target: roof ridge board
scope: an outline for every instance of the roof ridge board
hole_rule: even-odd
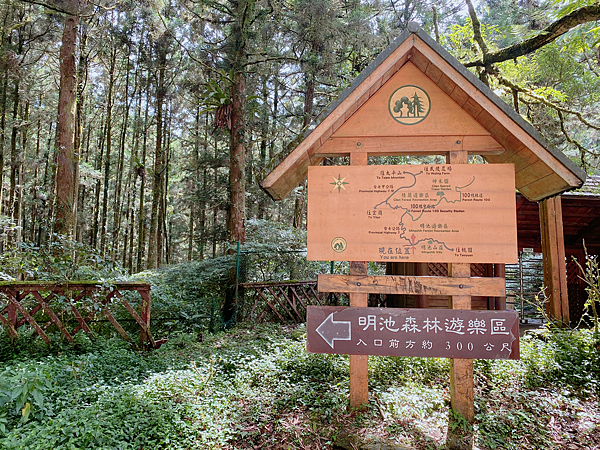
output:
[[[586,180],[586,173],[572,161],[561,151],[550,145],[536,129],[497,95],[486,85],[446,50],[430,36],[418,25],[418,29],[413,32],[450,65],[462,75],[493,103],[545,149],[547,150],[557,159],[570,170],[583,182]]]

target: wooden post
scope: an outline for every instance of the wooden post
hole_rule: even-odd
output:
[[[459,413],[471,424],[474,419],[474,410],[473,359],[450,359],[450,386],[451,406],[454,412]],[[466,432],[457,427],[453,433],[449,428],[448,432],[447,447],[453,449],[471,449],[473,445],[473,434]],[[448,276],[453,278],[456,277],[471,277],[471,269],[469,263],[454,263],[448,265]],[[471,309],[471,299],[470,295],[455,295],[450,297],[451,309]],[[451,164],[468,164],[468,153],[465,151],[457,151],[455,152],[450,152],[447,161]]]
[[[429,308],[429,300],[427,296],[423,295],[419,295],[415,297],[415,308]],[[428,267],[428,263],[416,263],[416,272],[417,276],[429,276]]]
[[[562,213],[561,196],[557,196],[539,201],[540,220],[542,244],[545,295],[548,300],[548,314],[560,324],[569,325],[569,308],[567,288],[566,269]]]
[[[506,271],[505,264],[494,264],[494,272],[493,276],[506,279]],[[495,310],[506,310],[506,296],[502,297],[495,297]]]
[[[142,320],[146,325],[148,330],[150,329],[151,300],[150,287],[144,288],[138,290],[142,298],[141,312],[140,316]],[[141,327],[139,337],[140,347],[147,349],[149,345],[153,345],[150,341],[150,337],[146,331]]]
[[[451,404],[453,409],[464,417],[471,423],[474,418],[473,379],[473,360],[469,359],[451,359],[450,363],[451,377],[450,384]],[[449,276],[453,278],[456,277],[470,277],[470,264],[466,263],[449,264]],[[468,295],[451,296],[451,308],[467,310],[471,309],[471,297]]]
[[[8,322],[12,325],[12,329],[16,331],[17,319],[17,309],[13,304],[9,302],[7,306],[6,306]],[[21,302],[21,295],[19,290],[14,290],[14,296],[17,302]],[[11,333],[11,340],[16,339]]]
[[[350,355],[350,409],[364,409],[368,401],[368,355]],[[359,307],[368,307],[368,294],[360,293],[350,293],[350,306]],[[350,262],[350,275],[367,275],[367,262]],[[350,160],[350,165],[367,165],[367,153],[351,153]]]

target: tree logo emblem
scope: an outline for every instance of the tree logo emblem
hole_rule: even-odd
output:
[[[331,245],[332,248],[335,252],[340,253],[346,250],[347,246],[347,243],[345,239],[341,237],[337,237],[332,240]]]
[[[390,114],[395,121],[405,125],[414,125],[423,121],[429,114],[431,107],[431,101],[428,94],[419,86],[411,85],[405,85],[395,90],[390,97],[388,105]]]

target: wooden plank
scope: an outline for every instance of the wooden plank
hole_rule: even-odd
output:
[[[445,93],[413,64],[409,61],[354,114],[336,131],[331,137],[382,136],[481,135],[486,135],[490,133]],[[407,109],[410,100],[416,95],[421,103],[421,107],[418,120],[414,110]]]
[[[473,370],[473,359],[450,359],[450,385],[451,407],[462,416],[470,423],[474,421],[474,393]],[[467,278],[471,276],[471,271],[470,264],[460,263],[448,264],[448,276],[454,278]],[[450,297],[451,309],[471,309],[471,297],[468,295],[453,295]],[[448,156],[448,162],[452,164],[468,164],[468,154],[465,152],[451,152]]]
[[[468,135],[463,137],[463,146],[462,150],[468,151],[470,155],[475,154],[487,156],[490,155],[501,155],[505,153],[506,149],[490,136],[484,136]],[[455,148],[450,150],[456,150]]]
[[[276,314],[284,325],[286,322],[279,312],[276,309],[266,297],[263,293],[261,289],[260,289],[256,291],[259,295],[267,304],[271,309],[272,311],[276,313]]]
[[[367,408],[369,399],[368,382],[368,355],[350,355],[350,395],[349,401],[351,409],[363,410]],[[367,276],[367,262],[361,261],[349,261],[349,274],[353,276]],[[368,307],[368,293],[350,293],[349,298],[350,306],[361,307]],[[350,158],[350,164],[354,166],[366,166],[368,162],[366,153],[354,153],[355,156]]]
[[[368,355],[350,355],[350,407],[354,409],[365,409],[368,404]],[[350,293],[350,307],[368,307],[368,293]],[[367,276],[367,262],[351,262],[349,271],[351,276]]]
[[[418,277],[425,277],[429,276],[429,267],[428,263],[416,263],[416,273]],[[429,308],[429,297],[425,295],[419,294],[421,295],[416,295],[415,299],[416,307],[419,308]]]
[[[498,264],[494,264],[494,276],[505,280],[506,276],[506,271],[505,264],[500,264],[496,263]],[[502,295],[495,298],[495,302],[494,309],[497,310],[506,310],[506,295]]]
[[[478,116],[482,111],[482,107],[473,100],[473,99],[469,98],[469,100],[463,105],[463,109],[469,113],[472,117],[477,118]]]
[[[513,167],[509,165],[436,165],[334,166],[311,167],[309,171],[308,218],[308,259],[330,261],[434,262],[496,262],[513,263],[517,261],[516,242],[516,217]]]
[[[296,314],[300,322],[298,323],[302,323],[305,319],[302,316],[298,311],[295,304],[289,297],[286,293],[285,290],[286,288],[282,286],[278,286],[279,290],[286,300],[290,306]]]
[[[38,291],[31,292],[48,315],[53,323],[58,327],[61,332],[72,345],[74,342],[73,338],[69,333],[66,328],[50,307],[43,297],[40,295]]]
[[[102,311],[102,315],[104,315],[111,323],[119,333],[126,341],[130,342],[132,341],[120,324],[118,323],[114,317],[110,312],[106,306]]]
[[[495,123],[497,122],[495,118],[488,112],[484,110],[482,110],[477,116],[476,118],[477,122],[481,124],[484,128],[488,130],[492,128]]]
[[[9,300],[7,304],[0,313],[0,320],[8,330],[12,340],[18,338],[18,333],[16,329],[16,321],[17,317],[16,308]],[[19,295],[17,290],[12,293],[12,294],[17,300]],[[7,318],[4,317],[4,313],[5,309],[7,312]]]
[[[366,152],[362,151],[360,152],[354,152],[350,154],[350,164],[353,165],[367,165],[368,161],[368,155]]]
[[[545,295],[548,300],[548,312],[559,324],[568,325],[569,321],[568,295],[566,271],[564,241],[561,200],[560,195],[539,202],[540,216],[540,222],[542,234],[543,262]]]
[[[450,97],[452,93],[456,86],[456,82],[455,84],[447,75],[443,73],[439,80],[437,82],[438,85],[442,90],[444,92]]]
[[[550,194],[557,194],[565,190],[570,188],[560,176],[556,174],[551,174],[525,186],[519,187],[519,191],[530,201],[537,201],[541,200]]]
[[[411,56],[410,61],[423,73],[425,73],[429,64],[429,60],[425,57],[424,58],[423,54],[414,48],[410,51]]]
[[[37,323],[33,317],[27,312],[20,302],[17,301],[15,297],[9,291],[7,296],[9,300],[27,321],[34,329],[37,334],[43,339],[46,344],[50,345],[50,340],[41,327]],[[40,307],[41,309],[41,305],[37,305]]]
[[[40,304],[38,304],[28,313],[32,316],[33,316],[39,311],[43,308],[42,307]],[[16,323],[15,328],[17,328],[17,329],[27,322],[27,318],[23,317]]]
[[[441,70],[431,63],[427,68],[425,72],[425,73],[434,83],[438,84],[443,74]]]
[[[457,84],[450,95],[451,99],[457,103],[458,105],[462,107],[468,101],[469,97],[469,95],[459,86]]]
[[[500,297],[505,295],[505,280],[501,278],[488,277],[478,278],[465,277],[461,278],[454,277],[450,278],[431,276],[400,276],[394,275],[376,276],[336,275],[320,274],[318,278],[318,291],[323,292],[330,292],[391,294],[406,295],[463,295]]]
[[[551,168],[546,165],[543,161],[537,160],[536,162],[520,171],[516,172],[515,176],[517,184],[521,186],[528,185],[538,180],[554,173]]]
[[[441,155],[454,150],[467,150],[470,154],[491,155],[502,155],[506,150],[489,135],[473,135],[469,136],[459,135],[433,135],[429,136],[401,136],[397,137],[391,136],[374,137],[370,136],[344,137],[329,138],[316,152],[317,157],[337,157],[351,155],[355,152],[365,152],[372,156],[387,156],[410,155],[418,154],[423,155],[437,154]]]
[[[277,302],[285,313],[295,322],[298,323],[298,322],[292,313],[287,309],[283,303],[279,298],[279,297],[273,290],[271,286],[267,286],[267,288],[266,288]]]

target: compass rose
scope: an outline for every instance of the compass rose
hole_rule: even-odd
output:
[[[342,189],[346,190],[345,185],[350,184],[347,182],[345,182],[346,177],[342,179],[340,174],[339,174],[337,179],[333,176],[334,182],[330,183],[330,184],[335,186],[332,190],[338,189],[338,193],[341,192],[341,188]]]

